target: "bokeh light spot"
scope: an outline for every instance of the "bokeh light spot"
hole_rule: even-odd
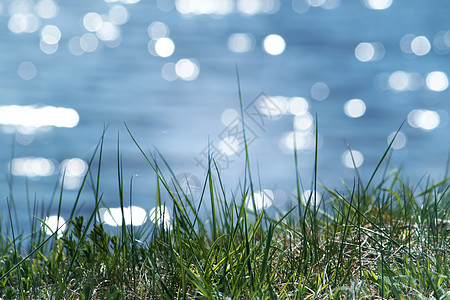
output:
[[[434,129],[440,125],[440,117],[438,113],[434,111],[428,110],[421,110],[415,109],[410,112],[407,119],[410,126],[416,128],[420,128],[426,131],[429,131]]]
[[[64,188],[66,189],[73,190],[78,189],[81,185],[84,177],[88,169],[88,164],[83,160],[79,158],[70,158],[72,159],[67,159],[61,162],[60,167],[61,176],[60,177],[60,182],[64,182]]]
[[[23,79],[25,80],[29,80],[34,79],[37,73],[37,70],[34,64],[30,62],[26,61],[20,64],[17,71],[19,76]]]
[[[61,32],[57,26],[52,25],[48,25],[44,27],[41,32],[41,38],[46,44],[53,45],[58,43],[61,37]]]
[[[427,54],[430,51],[431,47],[429,40],[424,36],[418,36],[413,39],[411,43],[411,49],[414,54],[418,56],[422,56]]]
[[[449,84],[447,76],[444,72],[436,71],[429,73],[426,77],[426,82],[427,88],[433,91],[439,92],[443,91],[447,89]]]
[[[113,41],[118,40],[120,36],[120,33],[119,29],[116,25],[109,21],[105,21],[101,23],[101,27],[96,31],[97,36],[100,40],[108,42],[109,41]]]
[[[232,109],[227,109],[222,113],[221,117],[221,121],[223,125],[228,126],[239,117],[239,113],[236,110]]]
[[[155,207],[150,210],[149,214],[149,218],[151,222],[159,226],[162,226],[167,229],[171,228],[171,214],[169,209],[165,206],[161,206],[159,207]]]
[[[79,41],[81,49],[86,52],[94,52],[97,48],[99,43],[97,37],[92,33],[86,33],[82,35]]]
[[[93,12],[88,12],[83,18],[83,25],[87,31],[94,32],[95,32],[101,28],[102,26],[103,21],[101,16],[97,13]]]
[[[392,149],[396,150],[404,148],[407,142],[407,139],[405,134],[401,132],[393,132],[391,133],[390,133],[387,139],[387,144],[389,145],[395,137],[395,139],[391,147]]]
[[[172,55],[175,49],[175,46],[173,42],[170,38],[164,37],[157,40],[154,45],[156,54],[161,57],[168,57]]]
[[[148,33],[150,37],[151,38],[156,40],[164,37],[168,37],[170,33],[168,26],[164,23],[163,22],[155,21],[150,24],[148,28]]]
[[[161,70],[161,75],[163,78],[164,79],[168,81],[173,81],[177,79],[178,77],[177,73],[176,72],[176,65],[173,63],[168,63],[164,64]]]
[[[364,42],[357,45],[357,46],[355,49],[355,56],[358,60],[362,62],[366,62],[370,61],[374,58],[375,52],[375,50],[372,44]]]
[[[314,84],[311,89],[311,94],[312,98],[318,101],[322,101],[326,99],[329,95],[329,88],[327,84],[323,82],[318,82]]]
[[[308,11],[310,7],[309,2],[308,2],[305,0],[292,0],[292,4],[291,2],[292,8],[295,12],[300,14],[304,13]]]
[[[326,0],[306,0],[311,7],[319,7],[325,4],[326,2]]]
[[[109,208],[111,209],[103,208],[99,208],[100,221],[110,226],[121,226],[124,220],[125,221],[124,225],[128,225],[139,226],[143,225],[147,219],[147,215],[146,211],[142,208],[137,206],[133,206],[129,207],[119,208]]]
[[[356,150],[350,150],[352,151],[346,150],[348,151],[345,151],[342,157],[342,161],[345,167],[350,168],[354,168],[354,167],[358,168],[359,167],[363,164],[364,160],[364,157],[362,153]]]
[[[31,33],[37,31],[40,25],[39,19],[34,15],[29,13],[25,14],[20,13],[16,13],[11,16],[8,22],[8,27],[10,31],[17,34],[22,33]]]
[[[317,209],[319,207],[322,200],[322,197],[319,192],[310,190],[306,190],[302,193],[302,197],[301,200],[303,204],[303,205],[307,206],[309,203],[309,206]]]
[[[344,111],[347,116],[351,118],[358,118],[364,115],[366,110],[366,106],[364,102],[360,99],[352,99],[348,101],[347,101],[344,106]]]
[[[11,160],[11,164],[10,166],[12,175],[17,176],[21,176],[31,178],[41,177],[45,177],[50,176],[54,174],[55,167],[54,163],[50,160],[45,158],[37,157],[26,157],[22,158],[15,158]]]
[[[232,136],[228,136],[230,137],[226,137],[220,141],[219,146],[220,151],[224,154],[228,156],[230,156],[236,154],[240,149],[240,144],[241,144],[237,138]]]
[[[305,113],[300,115],[295,116],[294,119],[294,127],[295,131],[311,131],[313,127],[313,119],[312,115],[308,112]]]
[[[81,46],[81,38],[79,37],[74,37],[69,40],[68,45],[69,50],[73,55],[78,56],[82,55],[85,52]]]
[[[308,102],[305,98],[301,97],[293,97],[289,99],[289,106],[288,110],[290,114],[295,115],[302,115],[308,112],[309,107],[309,103]]]
[[[393,0],[365,0],[365,3],[368,8],[376,10],[383,10],[389,8],[392,4]]]
[[[59,12],[59,7],[57,3],[55,1],[51,0],[42,0],[37,3],[35,7],[36,11],[39,16],[40,17],[44,19],[49,19],[53,18],[57,16]]]
[[[247,33],[235,33],[231,35],[230,35],[228,39],[228,47],[230,51],[237,53],[242,53],[250,51],[254,48],[254,43],[255,45],[254,39],[252,35]]]
[[[48,55],[53,54],[58,50],[59,46],[59,44],[58,43],[54,44],[48,44],[43,40],[41,38],[40,43],[40,49],[43,53],[48,54]]]
[[[175,68],[176,74],[183,80],[189,81],[194,80],[198,77],[199,73],[199,68],[197,64],[197,63],[190,59],[181,59],[176,63]]]
[[[264,51],[271,55],[275,55],[274,56],[282,54],[285,50],[286,46],[286,44],[284,40],[280,35],[272,34],[266,37],[263,41],[263,47]]]
[[[58,229],[58,233],[57,236],[60,237],[62,236],[62,232],[66,229],[65,219],[60,216],[54,215],[53,216],[49,216],[44,219],[42,225],[41,225],[46,235],[51,235],[57,231]]]
[[[259,112],[264,115],[270,120],[277,120],[280,118],[288,111],[289,103],[287,98],[283,96],[270,96],[272,97],[265,96],[261,96],[256,103],[256,106]]]
[[[410,84],[410,75],[407,73],[403,71],[394,71],[389,77],[388,83],[391,88],[396,91],[404,91],[408,89]]]
[[[413,52],[411,46],[412,41],[416,38],[415,37],[413,34],[405,34],[400,40],[400,47],[402,52],[406,54],[412,54]]]
[[[266,209],[272,206],[274,202],[275,198],[273,191],[268,189],[264,189],[260,191],[256,191],[253,195],[253,199],[249,194],[246,199],[247,207],[247,208],[252,211],[260,211],[264,209]]]
[[[286,154],[291,154],[297,150],[304,150],[309,151],[314,149],[315,143],[315,138],[311,132],[305,131],[292,131],[284,134],[279,141],[279,146],[282,152]]]
[[[128,10],[123,6],[121,5],[115,5],[110,8],[108,16],[109,16],[109,20],[116,25],[122,25],[128,22],[129,16]]]

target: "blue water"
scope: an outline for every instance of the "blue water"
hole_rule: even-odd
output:
[[[319,123],[318,177],[320,182],[332,187],[341,187],[340,178],[351,181],[356,171],[350,166],[345,166],[342,158],[348,146],[359,152],[364,159],[358,171],[366,182],[388,145],[387,137],[405,121],[400,133],[407,141],[392,154],[392,168],[403,167],[405,176],[415,180],[428,173],[435,181],[442,178],[450,145],[448,124],[449,90],[446,85],[429,86],[426,79],[429,72],[440,71],[439,76],[449,74],[450,33],[445,40],[445,33],[450,29],[448,1],[394,1],[388,8],[380,10],[370,9],[370,1],[310,1],[310,3],[336,3],[336,8],[311,7],[302,14],[293,10],[291,1],[265,1],[280,6],[268,12],[260,11],[250,15],[235,10],[224,15],[210,14],[182,14],[172,1],[141,1],[134,4],[93,1],[57,1],[58,13],[50,19],[40,18],[34,7],[39,1],[1,1],[0,34],[0,106],[49,106],[71,108],[77,112],[80,120],[75,127],[46,126],[27,131],[20,126],[2,125],[0,160],[3,172],[0,198],[3,211],[9,196],[7,175],[13,148],[15,158],[46,158],[54,170],[41,176],[13,175],[16,209],[21,212],[27,211],[27,201],[49,204],[54,186],[58,181],[61,162],[71,158],[89,160],[105,126],[107,126],[103,160],[101,190],[105,204],[111,207],[119,206],[117,183],[117,138],[119,134],[127,194],[130,179],[133,175],[133,204],[149,210],[155,206],[155,190],[156,178],[125,130],[125,122],[144,150],[159,149],[177,174],[188,172],[203,180],[204,170],[197,161],[202,160],[209,141],[219,145],[227,126],[220,119],[226,109],[240,110],[235,66],[239,69],[243,105],[252,107],[253,100],[262,93],[268,96],[283,96],[286,102],[293,97],[304,97],[309,105],[308,113]],[[246,116],[247,125],[254,139],[249,148],[255,181],[261,188],[275,191],[275,200],[287,207],[296,184],[292,152],[281,149],[282,137],[293,130],[294,115],[286,111],[274,120],[266,119],[262,127]],[[95,50],[78,55],[69,49],[70,40],[89,32],[83,25],[83,17],[91,11],[105,16],[113,5],[119,5],[129,13],[127,22],[116,27],[120,32],[120,38],[104,42],[95,31],[90,34],[99,43]],[[158,57],[149,53],[149,25],[156,21],[164,23],[171,30],[168,36],[176,47],[169,57]],[[219,155],[227,191],[235,190],[244,170],[243,155],[241,150],[230,156]],[[167,63],[176,63],[182,59],[189,59],[196,64],[199,72],[194,80],[165,80],[161,71]],[[61,33],[56,52],[47,55],[40,47],[41,33],[46,24],[57,26]],[[407,53],[400,46],[402,38],[408,34],[425,37],[431,50],[422,55]],[[16,33],[8,26],[14,13],[37,16],[39,25],[28,33]],[[314,163],[314,150],[310,147],[299,151],[300,169],[305,188],[309,189]],[[355,49],[362,42],[382,44],[382,49],[377,60],[364,62],[357,59]],[[253,40],[253,45],[243,53],[235,53],[228,47],[228,40],[233,33],[247,33]],[[280,55],[269,55],[262,47],[264,37],[274,33],[284,39],[286,47]],[[351,99],[361,99],[367,108],[359,118],[350,118],[344,112],[344,104]],[[76,188],[64,194],[62,216],[67,217],[73,205]],[[95,206],[89,187],[82,197],[84,214]],[[315,94],[313,86],[319,82],[328,89],[323,99]],[[414,110],[427,111],[417,127],[410,112]],[[24,62],[32,63],[36,73],[20,73],[19,66]],[[404,85],[392,75],[395,71],[409,81]],[[309,8],[306,0],[293,0],[294,4]],[[315,125],[306,134],[314,140]],[[20,222],[26,222],[28,214],[19,214]],[[54,214],[57,208],[55,203],[49,213]]]

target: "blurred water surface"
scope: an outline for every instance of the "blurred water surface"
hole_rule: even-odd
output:
[[[393,146],[392,166],[404,168],[406,177],[417,179],[427,173],[437,180],[443,177],[449,146],[448,112],[450,103],[448,85],[450,42],[450,3],[444,0],[430,1],[367,0],[363,1],[317,0],[175,0],[142,1],[136,0],[106,1],[2,0],[0,4],[0,131],[1,140],[0,163],[5,176],[1,177],[1,206],[4,211],[9,194],[7,173],[11,170],[15,204],[18,211],[26,211],[33,202],[49,204],[54,187],[65,169],[67,191],[63,199],[62,217],[68,217],[87,162],[106,125],[107,129],[104,151],[101,186],[104,202],[112,208],[119,206],[117,178],[117,145],[119,136],[125,171],[124,176],[127,186],[133,176],[133,214],[140,222],[155,215],[155,177],[125,130],[124,121],[144,149],[159,150],[182,180],[198,185],[203,179],[209,148],[222,172],[227,190],[235,190],[244,170],[237,82],[235,66],[239,69],[251,161],[261,203],[256,209],[268,208],[273,204],[283,209],[292,205],[295,180],[293,149],[298,147],[301,173],[305,190],[309,189],[314,165],[315,125],[317,115],[319,127],[319,181],[331,187],[339,187],[341,178],[352,181],[357,164],[363,180],[367,181],[397,129],[405,122]],[[91,195],[84,193],[82,210],[87,213],[94,207]],[[27,222],[28,214],[20,214],[20,222]],[[104,221],[108,223],[108,214],[104,211]],[[57,210],[54,204],[49,215]]]

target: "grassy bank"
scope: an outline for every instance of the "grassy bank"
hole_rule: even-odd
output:
[[[3,299],[158,299],[190,298],[209,299],[277,299],[374,299],[378,298],[415,299],[450,299],[449,238],[450,226],[448,215],[450,203],[449,181],[444,180],[435,184],[425,180],[415,185],[406,184],[399,173],[381,169],[381,163],[388,156],[389,148],[380,157],[380,163],[374,172],[385,172],[382,181],[364,183],[356,177],[353,183],[340,191],[325,187],[320,205],[314,205],[318,182],[312,182],[312,192],[305,197],[298,170],[298,158],[296,153],[292,165],[293,181],[297,183],[297,203],[293,209],[276,219],[271,218],[259,201],[247,147],[246,152],[245,177],[236,191],[226,191],[214,161],[210,161],[200,194],[196,199],[176,181],[173,173],[162,157],[147,154],[135,140],[137,147],[155,173],[157,190],[155,197],[159,211],[153,223],[149,220],[141,226],[125,225],[126,215],[122,213],[123,223],[114,230],[107,230],[101,222],[99,211],[104,206],[100,188],[103,136],[89,163],[89,167],[67,222],[51,235],[45,234],[44,209],[33,209],[31,233],[25,234],[14,226],[14,200],[12,195],[7,200],[9,211],[3,212],[0,245],[0,293]],[[132,196],[125,195],[122,160],[119,147],[117,153],[117,166],[118,190],[122,212],[132,205]],[[78,214],[82,192],[88,194],[97,205],[90,215],[82,217]],[[163,199],[168,197],[171,202],[170,223],[160,219],[165,218]],[[59,199],[59,217],[64,191],[63,183],[54,199]],[[199,215],[199,209],[204,206],[209,207],[209,216]]]

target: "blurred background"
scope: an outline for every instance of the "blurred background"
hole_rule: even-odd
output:
[[[271,201],[261,205],[267,208],[272,204],[283,211],[292,205],[296,183],[293,150],[298,148],[300,172],[305,190],[310,190],[314,164],[316,117],[319,125],[318,181],[329,187],[342,188],[341,179],[352,185],[356,165],[365,183],[401,124],[405,122],[392,146],[392,168],[403,168],[403,175],[413,182],[425,175],[437,180],[443,179],[449,148],[449,98],[448,81],[450,45],[450,2],[443,0],[430,1],[366,0],[170,0],[143,1],[135,0],[58,0],[0,0],[0,125],[1,207],[4,214],[12,185],[17,212],[30,210],[35,202],[50,205],[53,191],[64,169],[66,174],[62,218],[68,216],[93,151],[106,125],[101,188],[105,204],[112,208],[119,206],[117,175],[117,146],[119,137],[125,170],[125,186],[133,176],[133,215],[145,220],[155,207],[156,178],[126,131],[125,122],[143,149],[161,152],[179,179],[194,187],[203,181],[209,148],[221,171],[227,191],[236,190],[244,175],[244,167],[236,66],[238,66],[253,176],[261,194]],[[82,198],[84,212],[89,213],[95,205],[88,191]],[[29,214],[19,214],[19,219],[26,224]],[[57,206],[55,202],[47,214],[55,214]]]

